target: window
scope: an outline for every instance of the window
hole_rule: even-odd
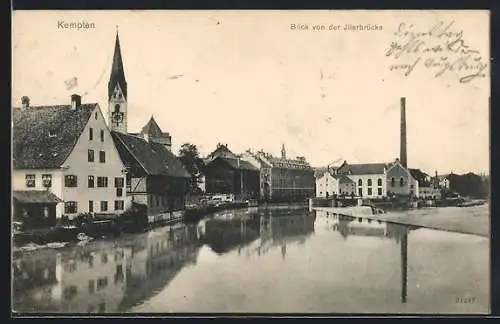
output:
[[[382,180],[380,177],[378,180],[378,186],[382,186]]]
[[[64,210],[66,214],[72,214],[77,213],[77,202],[73,201],[68,201],[64,203]]]
[[[43,216],[46,218],[50,217],[49,216],[49,211],[48,207],[44,207],[43,210]]]
[[[358,182],[358,186],[362,186],[362,179],[359,179]]]
[[[108,187],[108,178],[106,177],[97,177],[97,187],[103,188],[104,187]]]
[[[368,195],[372,195],[372,188],[368,188]]]
[[[404,179],[402,176],[400,179],[400,186],[403,187],[404,185]]]
[[[98,119],[98,115],[96,111],[94,115],[96,120]]]
[[[115,180],[115,188],[123,188],[124,186],[124,178],[122,177],[116,177]]]
[[[63,292],[63,295],[65,300],[71,300],[77,293],[77,288],[75,285],[71,285],[73,286],[66,287]]]
[[[100,138],[101,142],[104,142],[104,130],[101,130],[100,133]]]
[[[106,201],[101,201],[100,206],[100,210],[103,212],[108,210],[108,202]]]
[[[93,280],[89,280],[88,285],[88,291],[91,295],[92,294],[95,292],[95,281]]]
[[[73,175],[66,175],[65,178],[65,187],[77,187],[77,176]]]
[[[98,308],[98,312],[101,313],[105,312],[105,301],[103,301],[99,304]]]
[[[372,186],[372,179],[368,179],[367,184],[368,186]]]
[[[105,153],[105,151],[100,151],[99,154],[99,160],[101,163],[105,163],[106,158]]]
[[[124,201],[122,200],[117,200],[114,202],[115,206],[114,205],[115,209],[116,210],[123,210],[124,208]]]
[[[414,189],[414,185],[410,185],[410,189]]]
[[[89,200],[88,205],[88,209],[91,214],[93,212],[93,208],[94,202],[91,200]]]
[[[391,179],[391,187],[395,187],[395,179],[393,176]]]
[[[120,105],[118,104],[116,104],[114,110],[115,113],[119,113],[120,111]]]
[[[43,174],[42,177],[42,183],[44,187],[48,188],[52,187],[52,175],[50,174]]]
[[[108,260],[108,256],[107,253],[103,253],[101,256],[101,260],[102,264],[107,264]]]
[[[88,162],[94,162],[94,150],[89,149],[88,152]]]
[[[359,188],[358,191],[358,195],[361,196],[362,196],[362,188]]]
[[[27,174],[25,178],[26,180],[26,187],[35,187],[35,175],[33,174]]]
[[[103,289],[108,285],[108,281],[107,277],[100,277],[102,278],[98,278],[97,283],[97,289],[98,291]]]
[[[93,139],[93,128],[89,128],[89,140],[92,141]]]
[[[381,196],[382,194],[382,188],[378,188],[378,195]]]
[[[94,188],[95,183],[94,182],[94,176],[88,176],[88,188]]]
[[[123,195],[123,189],[121,188],[116,188],[116,196],[118,197],[122,197]]]

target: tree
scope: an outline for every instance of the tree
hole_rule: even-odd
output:
[[[201,182],[203,163],[202,159],[199,157],[199,153],[196,145],[190,143],[186,143],[181,146],[179,153],[179,160],[183,163],[187,170],[191,174],[190,185],[190,193],[196,194],[200,193],[199,184]]]

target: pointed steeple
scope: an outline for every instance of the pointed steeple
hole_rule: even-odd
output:
[[[286,159],[286,152],[284,143],[282,143],[281,154],[282,159]]]
[[[115,44],[113,59],[112,68],[110,78],[108,85],[108,100],[111,99],[114,90],[117,84],[118,84],[122,91],[124,97],[127,101],[127,85],[124,72],[120,44],[118,32],[117,29]]]

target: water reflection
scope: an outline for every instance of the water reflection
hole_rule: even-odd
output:
[[[12,264],[14,283],[13,309],[18,312],[108,313],[125,312],[143,305],[147,311],[160,312],[175,310],[200,311],[198,307],[212,307],[207,311],[217,311],[220,303],[230,311],[255,307],[277,311],[288,303],[257,303],[261,298],[290,298],[298,291],[287,292],[286,278],[292,274],[298,276],[300,288],[307,296],[297,307],[304,305],[305,300],[316,300],[315,305],[335,303],[344,307],[339,311],[346,311],[359,300],[363,301],[375,291],[374,299],[364,308],[373,307],[373,301],[384,301],[385,305],[395,301],[400,305],[406,305],[409,294],[417,295],[415,270],[409,286],[408,277],[408,236],[418,228],[317,211],[278,209],[254,209],[220,213],[195,225],[180,225],[158,229],[148,233],[123,237],[113,242],[94,242],[84,246],[69,247],[58,250],[46,250],[18,257]],[[236,271],[224,277],[209,276],[213,269],[237,268],[244,263],[245,269],[254,268],[243,275]],[[248,297],[247,304],[230,306],[236,299],[229,297],[239,285]],[[210,268],[199,255],[202,246],[209,247],[216,259],[211,259]],[[413,252],[422,254],[422,243],[417,242]],[[146,307],[144,303],[158,298],[160,302]],[[271,291],[266,285],[268,279],[276,286]],[[171,285],[196,292],[176,291]],[[419,259],[411,263],[414,268],[423,262]],[[191,303],[184,295],[191,295]],[[248,258],[242,258],[243,250]],[[267,292],[263,296],[258,289]],[[283,269],[278,272],[269,269]],[[327,275],[318,276],[321,271]],[[375,260],[380,263],[371,264]]]
[[[132,238],[132,242],[125,241],[114,243],[109,242],[90,244],[84,247],[75,247],[58,251],[43,251],[39,255],[21,257],[13,262],[14,286],[14,298],[13,309],[18,312],[106,313],[124,311],[150,297],[166,286],[183,267],[196,263],[199,240],[195,227],[172,227]]]

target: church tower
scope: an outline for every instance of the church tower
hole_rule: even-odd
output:
[[[286,152],[284,143],[282,143],[281,153],[281,157],[282,159],[286,159]]]
[[[117,30],[112,66],[112,68],[108,85],[108,100],[109,104],[108,115],[108,126],[114,131],[125,133],[127,133],[127,85],[124,72],[121,52],[118,32]]]

